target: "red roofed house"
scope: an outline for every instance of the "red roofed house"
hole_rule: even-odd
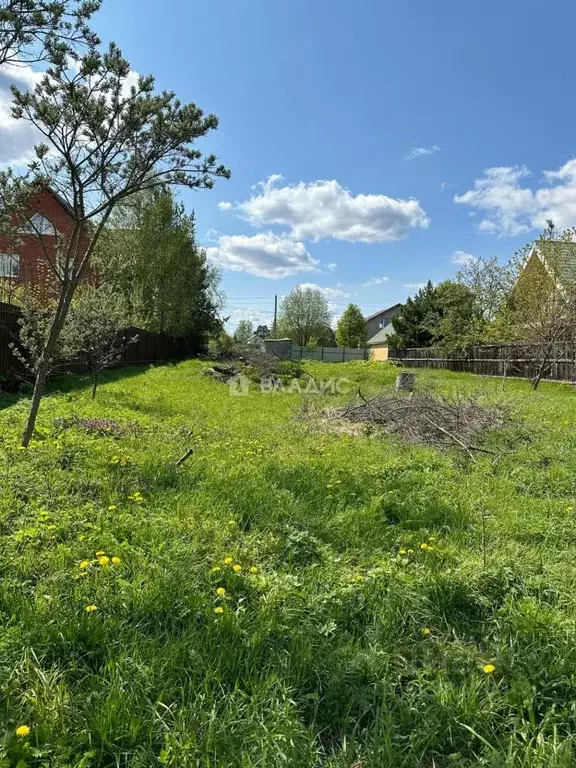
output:
[[[29,203],[29,218],[20,229],[20,244],[16,247],[11,247],[0,238],[0,279],[7,280],[10,285],[27,285],[35,287],[41,297],[48,297],[56,293],[58,282],[55,272],[50,263],[55,264],[56,254],[56,244],[58,236],[70,237],[73,227],[73,213],[66,201],[56,192],[47,187],[34,196]]]

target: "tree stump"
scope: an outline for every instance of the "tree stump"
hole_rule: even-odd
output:
[[[415,386],[416,376],[414,373],[403,372],[397,375],[396,382],[396,389],[398,390],[412,392]]]

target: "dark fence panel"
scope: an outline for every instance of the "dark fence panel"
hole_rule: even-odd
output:
[[[172,360],[180,360],[197,355],[199,351],[192,337],[180,337],[167,334],[160,334],[133,328],[129,328],[124,331],[128,339],[137,337],[137,341],[126,348],[123,354],[122,365],[147,364]],[[16,373],[20,367],[19,362],[12,353],[10,345],[17,340],[19,327],[18,322],[19,314],[17,309],[13,306],[0,303],[0,377]],[[70,372],[81,373],[85,370],[82,364],[73,361],[63,367]]]
[[[362,348],[319,347],[311,348],[296,345],[292,345],[291,350],[291,360],[314,360],[328,362],[346,362],[352,360],[364,360],[369,359],[369,350]]]
[[[466,372],[488,376],[507,376],[525,378],[532,378],[536,373],[539,363],[543,356],[541,347],[534,345],[512,344],[478,345],[472,347],[466,357],[460,358],[445,357],[440,350],[432,348],[418,348],[395,350],[389,351],[389,360],[401,362],[411,368],[425,367],[460,372]],[[576,352],[573,344],[556,344],[551,347],[548,356],[549,364],[541,378],[558,381],[573,381],[576,376],[575,356]]]

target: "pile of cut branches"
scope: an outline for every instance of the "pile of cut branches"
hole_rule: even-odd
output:
[[[450,397],[423,392],[410,395],[382,393],[367,399],[359,391],[357,398],[333,415],[337,418],[382,428],[386,433],[400,437],[408,442],[432,445],[443,448],[449,446],[463,451],[473,458],[473,452],[495,453],[478,445],[478,441],[486,431],[500,427],[506,422],[506,416],[502,407],[482,404],[478,395],[457,395]]]

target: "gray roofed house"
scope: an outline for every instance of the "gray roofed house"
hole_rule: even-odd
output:
[[[403,306],[399,303],[387,308],[380,310],[366,318],[366,336],[369,341],[381,331],[387,327],[391,322],[393,317],[399,314]]]

